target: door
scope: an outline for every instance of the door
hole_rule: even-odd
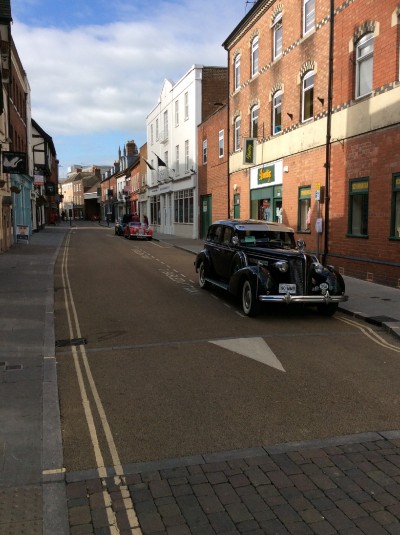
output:
[[[234,194],[234,219],[240,219],[240,194]]]
[[[201,208],[200,217],[200,231],[201,233],[200,238],[205,239],[207,235],[208,229],[212,223],[212,195],[205,195],[201,196],[200,203]]]

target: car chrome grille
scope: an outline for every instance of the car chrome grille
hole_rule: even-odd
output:
[[[304,263],[303,258],[297,258],[293,258],[289,259],[289,271],[290,283],[296,284],[297,294],[304,294]]]

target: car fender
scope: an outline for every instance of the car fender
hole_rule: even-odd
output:
[[[261,294],[266,292],[271,285],[271,278],[268,270],[264,269],[260,270],[258,266],[252,265],[247,265],[233,273],[229,281],[229,291],[235,295],[239,295],[240,292],[245,279],[249,279],[257,288],[257,295]]]
[[[199,267],[200,267],[201,262],[205,262],[206,265],[211,265],[211,261],[210,256],[207,250],[203,249],[197,254],[196,259],[194,263],[196,271],[197,272]]]

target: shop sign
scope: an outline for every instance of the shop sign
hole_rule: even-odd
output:
[[[259,185],[265,184],[269,184],[275,182],[275,167],[273,166],[265,166],[263,167],[258,169],[258,175],[257,179]]]
[[[50,196],[55,195],[56,191],[55,186],[55,184],[51,182],[46,182],[45,185],[45,194]]]
[[[23,174],[27,174],[27,157],[26,153],[20,152],[14,152],[6,151],[2,153],[2,167],[3,173]]]
[[[17,242],[19,243],[23,243],[28,244],[29,242],[29,226],[25,225],[17,225],[16,230],[17,228]]]
[[[255,162],[255,143],[256,139],[254,138],[245,138],[244,140],[243,153],[243,163],[244,165],[249,164],[254,164]]]
[[[354,193],[368,192],[369,186],[368,181],[361,181],[357,182],[352,182],[351,185],[351,192]]]

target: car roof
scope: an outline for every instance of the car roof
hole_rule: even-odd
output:
[[[229,226],[239,231],[244,231],[248,230],[253,231],[271,231],[294,232],[293,228],[284,225],[280,223],[268,222],[263,220],[247,219],[231,219],[227,220],[219,220],[214,222],[213,225],[224,225]]]

